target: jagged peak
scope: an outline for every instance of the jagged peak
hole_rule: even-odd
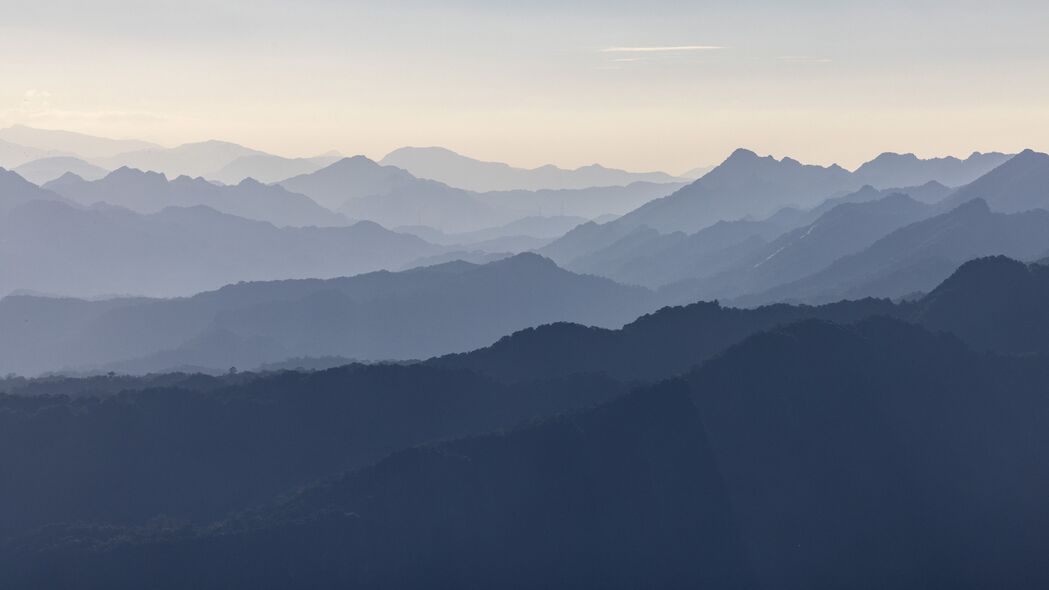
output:
[[[127,166],[121,166],[108,174],[103,178],[107,180],[127,178],[139,178],[162,179],[167,182],[167,178],[165,173],[146,170],[146,171]]]

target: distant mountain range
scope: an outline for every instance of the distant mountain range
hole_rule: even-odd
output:
[[[469,245],[512,236],[525,236],[545,240],[550,240],[560,237],[578,225],[588,222],[586,218],[567,216],[545,217],[532,216],[522,218],[501,226],[458,234],[446,234],[428,226],[403,226],[393,227],[395,231],[414,234],[432,243],[444,245]]]
[[[159,145],[139,140],[112,139],[68,131],[35,128],[22,125],[14,125],[0,130],[0,140],[23,146],[44,152],[51,152],[77,156],[89,159],[110,157],[129,152],[160,149]]]
[[[378,164],[362,156],[342,159],[318,171],[283,180],[279,184],[290,191],[307,195],[319,203],[354,219],[369,219],[388,227],[409,226],[427,226],[445,233],[465,233],[505,225],[526,217],[550,217],[564,214],[591,217],[629,210],[678,186],[648,183],[637,183],[623,187],[587,188],[575,190],[523,191],[476,193],[431,180],[421,179],[398,167]]]
[[[690,235],[679,232],[662,234],[646,227],[638,228],[607,246],[572,259],[564,266],[577,272],[590,273],[608,277],[623,283],[643,285],[654,288],[679,281],[685,277],[694,278],[708,277],[732,269],[757,257],[769,241],[783,233],[787,228],[769,222],[749,221],[723,222]]]
[[[658,277],[664,285],[674,282],[674,277],[695,277],[672,286],[671,291],[689,284],[693,289],[683,301],[696,297],[715,299],[731,299],[742,294],[756,293],[797,280],[819,271],[841,258],[863,250],[895,230],[935,215],[940,211],[937,207],[918,202],[901,193],[895,193],[872,201],[844,202],[827,211],[810,224],[787,232],[766,243],[759,244],[752,241],[749,248],[737,255],[735,264],[721,272],[704,275],[689,269],[671,267],[669,272]],[[680,266],[688,262],[685,254],[671,250],[660,258]]]
[[[248,219],[268,222],[278,226],[338,226],[347,224],[346,218],[319,205],[308,197],[290,192],[279,186],[268,186],[252,180],[246,180],[234,186],[220,186],[203,179],[181,176],[170,181],[162,174],[123,167],[99,179],[90,182],[70,173],[42,187],[83,205],[106,203],[142,213],[156,213],[168,207],[206,206],[222,212]]]
[[[178,176],[203,177],[220,170],[232,162],[242,157],[263,155],[265,153],[228,142],[211,140],[203,142],[185,144],[172,148],[149,148],[118,154],[110,157],[97,159],[94,163],[108,169],[127,167],[147,171],[159,172],[173,178]]]
[[[154,214],[145,215],[109,205],[86,207],[68,201],[54,192],[36,187],[12,172],[2,172],[0,178],[14,188],[0,190],[0,269],[0,294],[17,289],[48,293],[94,296],[127,293],[165,296],[189,294],[242,280],[341,276],[385,268],[398,268],[415,259],[440,252],[442,248],[410,235],[391,232],[373,223],[362,222],[348,227],[278,228],[269,223],[244,219],[203,206],[166,208]]]
[[[5,141],[0,138],[0,167],[11,169],[21,166],[27,163],[38,159],[62,156],[67,156],[67,154],[33,148]]]
[[[523,190],[536,191],[540,190],[579,189],[593,187],[622,186],[638,182],[661,183],[677,183],[686,180],[662,172],[636,173],[606,168],[597,164],[569,170],[550,165],[532,169],[515,168],[504,163],[481,161],[461,155],[445,148],[435,147],[406,147],[395,150],[383,158],[379,163],[401,168],[410,172],[416,177],[435,180],[448,185],[476,192]]]
[[[884,154],[853,172],[836,165],[825,167],[803,164],[791,158],[760,157],[750,150],[738,149],[721,164],[694,182],[662,198],[655,199],[624,215],[600,230],[591,231],[598,244],[605,247],[635,228],[647,227],[662,233],[682,232],[691,234],[722,221],[767,218],[778,212],[781,216],[792,210],[812,209],[831,199],[844,197],[870,184],[875,189],[889,189],[893,187],[926,187],[917,198],[925,200],[925,193],[940,196],[934,188],[952,183],[978,178],[1010,158],[1002,154],[975,154],[966,160],[948,159],[919,160],[912,155]],[[602,232],[609,237],[596,239]]]
[[[12,169],[17,173],[30,182],[42,186],[48,182],[53,181],[67,174],[71,174],[89,181],[98,180],[106,176],[110,172],[103,168],[89,163],[79,158],[68,156],[56,156],[33,160]]]
[[[139,140],[118,140],[65,131],[38,129],[20,125],[0,129],[0,167],[14,168],[35,160],[57,156],[78,158],[105,170],[127,167],[162,173],[172,178],[179,176],[201,177],[226,184],[237,184],[248,177],[269,184],[317,171],[343,158],[334,151],[313,157],[289,158],[267,153],[229,142],[213,140],[166,147]],[[625,186],[639,182],[680,184],[692,178],[679,178],[661,172],[634,173],[593,165],[570,170],[547,165],[533,170],[514,168],[505,164],[471,159],[442,148],[402,148],[389,154],[379,163],[407,170],[420,179],[435,180],[453,187],[474,192],[559,190],[599,187]],[[67,172],[79,173],[76,163],[69,162],[71,168],[48,169],[48,177],[34,177],[34,181],[45,182],[56,178]]]
[[[538,251],[574,271],[598,274],[625,283],[662,288],[667,301],[684,303],[698,299],[722,299],[745,305],[790,300],[825,302],[847,297],[909,295],[907,289],[928,290],[965,259],[1003,253],[1030,261],[1049,248],[1039,236],[1039,227],[1021,225],[995,232],[985,227],[996,218],[991,212],[1049,209],[1049,156],[1028,151],[1009,159],[969,184],[954,190],[934,180],[919,185],[895,189],[880,189],[867,185],[854,192],[828,198],[810,208],[784,208],[762,220],[721,221],[694,233],[660,231],[644,224],[635,226],[629,220],[662,203],[683,220],[691,219],[686,210],[704,203],[701,193],[684,194],[719,176],[737,177],[740,186],[751,186],[760,178],[772,178],[767,168],[791,174],[841,177],[841,172],[813,169],[737,152],[735,164],[717,169],[702,180],[665,199],[656,200],[623,217],[604,224],[584,223]],[[845,257],[857,254],[899,229],[926,218],[947,213],[979,195],[986,195],[990,202],[985,201],[986,224],[973,220],[963,228],[951,226],[953,216],[944,220],[955,239],[934,226],[917,232],[928,232],[920,248],[897,246],[913,266],[911,279],[859,280],[860,275],[905,272],[902,268],[876,271],[861,265],[890,265],[888,261],[863,263]],[[835,278],[843,289],[831,288],[814,277],[813,290],[801,286],[833,263],[852,274]],[[982,166],[999,159],[993,155],[986,157],[977,156],[955,163],[955,167],[970,163]],[[801,291],[790,294],[786,285],[795,283]],[[742,165],[748,161],[758,161],[757,168]],[[719,195],[734,194],[726,188]],[[681,206],[669,202],[681,198]],[[902,158],[913,165],[914,158]],[[959,237],[974,232],[969,239]]]
[[[53,156],[27,162],[19,169],[38,179],[75,167],[95,181],[68,174],[49,182],[29,200],[50,201],[57,215],[100,216],[111,222],[117,213],[97,204],[117,205],[148,216],[161,215],[165,208],[202,206],[242,219],[296,227],[337,227],[364,219],[409,232],[432,242],[383,264],[353,270],[398,269],[454,260],[457,255],[474,262],[490,262],[521,251],[536,250],[569,270],[660,290],[662,301],[683,303],[712,297],[746,306],[786,299],[821,302],[847,296],[908,296],[907,288],[926,291],[967,258],[1002,253],[1029,260],[1047,255],[1049,249],[1019,226],[966,240],[938,235],[897,262],[861,257],[868,248],[901,248],[882,244],[893,232],[982,198],[989,212],[1018,213],[1049,207],[1049,156],[1028,150],[1014,157],[998,153],[922,160],[911,154],[883,154],[852,172],[837,166],[820,167],[737,149],[727,160],[693,183],[634,182],[625,186],[475,192],[417,176],[402,168],[376,163],[362,156],[285,159],[230,143],[211,141],[172,148],[22,127],[0,135],[33,143],[33,151],[77,148],[101,155],[91,161],[136,161],[147,167],[201,171],[227,168],[228,180],[255,170],[270,179],[293,174],[270,185],[246,179],[232,186],[185,175],[167,181],[161,174],[120,168],[97,179],[104,169],[81,158]],[[439,149],[399,150],[383,160],[451,161],[448,169],[483,170],[529,176],[536,173],[472,160]],[[68,293],[57,277],[45,281],[35,272],[4,282],[9,288]],[[96,276],[92,288],[76,294],[169,293],[150,284],[137,289],[127,280],[106,289]],[[556,172],[567,178],[614,178],[600,167]],[[24,205],[27,188],[20,185],[7,208]],[[181,294],[225,284],[210,278]],[[140,235],[137,241],[167,243],[173,237]],[[251,279],[309,275],[246,273]],[[145,223],[141,232],[163,232],[160,225]],[[990,231],[972,224],[963,231]],[[1005,232],[1020,232],[1007,243]],[[44,224],[40,211],[32,223]],[[621,175],[617,183],[637,179]],[[958,188],[947,186],[973,179]]]
[[[261,183],[269,184],[284,180],[292,177],[317,171],[342,159],[341,155],[335,152],[319,156],[306,158],[289,158],[268,154],[257,154],[240,156],[219,169],[206,175],[208,179],[227,184],[238,184],[246,179],[253,179]]]
[[[692,233],[723,220],[732,220],[750,216],[770,215],[780,208],[791,205],[814,206],[826,198],[854,190],[861,185],[850,172],[838,166],[824,167],[802,164],[790,158],[777,160],[770,156],[760,157],[750,150],[738,149],[721,164],[698,180],[670,195],[650,202],[612,223],[634,227],[647,226],[662,232],[681,231]]]
[[[316,172],[291,178],[280,183],[285,189],[303,194],[330,208],[337,210],[352,219],[368,219],[389,227],[413,225],[424,225],[446,232],[459,233],[506,224],[515,218],[514,211],[501,210],[482,202],[472,193],[434,181],[419,179],[402,169],[378,164],[362,156],[340,160]]]
[[[952,187],[956,187],[968,184],[1009,160],[1012,155],[995,152],[989,153],[975,152],[964,160],[952,157],[920,159],[912,153],[902,154],[887,152],[863,164],[853,172],[860,183],[882,188],[893,186],[917,186],[932,181]]]
[[[145,372],[185,366],[222,370],[234,365],[248,368],[297,356],[340,356],[365,360],[421,358],[479,347],[515,330],[556,321],[572,321],[601,326],[617,326],[654,307],[651,291],[623,286],[606,279],[575,275],[536,255],[524,254],[480,266],[459,261],[397,273],[380,272],[339,279],[244,283],[185,299],[163,300],[130,299],[122,303],[13,296],[0,301],[0,325],[12,326],[5,336],[0,372],[37,372],[67,367],[103,367],[122,371]],[[376,234],[363,247],[407,250],[413,242],[374,226],[367,230]],[[371,251],[367,260],[357,251],[358,264],[380,264],[397,253]],[[52,317],[68,318],[53,331],[40,327]],[[364,232],[365,228],[356,226],[337,231],[350,237]]]

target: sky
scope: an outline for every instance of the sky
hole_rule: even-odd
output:
[[[813,163],[854,166],[884,151],[914,152],[921,156],[967,155],[973,151],[1049,150],[1049,3],[1042,0],[957,1],[664,1],[377,0],[370,2],[326,0],[0,1],[0,127],[16,123],[153,141],[166,145],[217,138],[288,156],[314,155],[331,150],[377,158],[398,147],[441,145],[474,157],[531,167],[549,163],[570,167],[596,163],[633,170],[681,171],[722,161],[736,146]]]

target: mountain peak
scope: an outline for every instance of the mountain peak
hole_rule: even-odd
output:
[[[1014,284],[1028,273],[1028,268],[1025,263],[1000,255],[974,259],[964,263],[926,297],[935,298],[946,292],[960,290],[968,292],[979,292],[990,286],[1005,286]]]
[[[73,172],[65,172],[59,177],[44,184],[42,188],[50,189],[53,187],[57,187],[75,185],[81,183],[87,182],[84,178]]]
[[[1030,148],[1027,148],[1022,151],[1009,160],[1009,163],[1017,164],[1018,163],[1026,163],[1043,162],[1049,159],[1049,154],[1038,152]]]
[[[337,165],[342,167],[357,166],[361,166],[378,167],[380,164],[363,155],[355,155],[342,158],[333,164],[333,167]]]
[[[979,216],[988,215],[992,212],[986,200],[982,198],[975,198],[959,205],[948,214],[955,217],[962,216]]]
[[[913,153],[909,152],[905,153],[889,152],[883,152],[873,159],[872,162],[891,160],[898,160],[917,161],[918,157]]]
[[[511,269],[517,271],[526,271],[549,270],[553,269],[560,270],[556,263],[550,259],[533,252],[523,252],[486,265],[493,268],[502,268]]]
[[[104,177],[107,180],[134,179],[147,178],[153,180],[160,180],[167,181],[167,176],[160,172],[150,171],[145,171],[127,166],[121,166]]]
[[[726,163],[732,161],[747,161],[759,159],[759,156],[753,151],[742,147],[734,150],[725,161]]]

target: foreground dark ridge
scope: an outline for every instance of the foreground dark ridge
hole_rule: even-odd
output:
[[[1039,500],[1049,488],[1040,460],[1049,446],[1040,424],[1049,417],[1049,363],[1045,363],[1048,269],[995,257],[971,262],[919,302],[896,305],[882,300],[813,308],[784,306],[747,311],[707,304],[663,310],[616,332],[558,325],[518,334],[488,349],[414,365],[354,366],[319,372],[204,377],[166,376],[5,383],[26,394],[0,396],[0,468],[17,484],[0,489],[4,543],[0,567],[11,587],[50,587],[75,579],[79,587],[286,587],[290,585],[382,587],[636,587],[639,580],[659,580],[661,587],[817,588],[864,587],[985,587],[1001,579],[1010,587],[1038,587],[1048,576],[1033,548],[1043,543],[1049,517]],[[681,377],[592,410],[584,409],[623,396],[628,381],[662,380],[676,374]],[[945,334],[890,318],[863,319],[864,310],[883,316],[886,309]],[[659,354],[692,347],[695,352],[658,365]],[[634,360],[615,351],[626,342],[643,353]],[[552,364],[550,359],[578,344],[583,351]],[[40,395],[57,386],[69,395]]]
[[[5,570],[16,588],[76,579],[84,587],[284,587],[303,584],[316,587],[633,587],[654,579],[661,587],[774,588],[931,587],[980,588],[1002,583],[1011,588],[1037,588],[1049,581],[1049,571],[1037,548],[1049,540],[1049,513],[1041,501],[1049,486],[1042,461],[1049,439],[1040,425],[1049,414],[1049,366],[1043,356],[1010,358],[974,353],[956,339],[890,319],[873,319],[848,327],[810,320],[753,336],[685,377],[574,416],[559,418],[502,435],[486,436],[402,452],[369,468],[312,486],[277,503],[200,530],[158,523],[139,530],[83,526],[50,528],[7,546]]]

